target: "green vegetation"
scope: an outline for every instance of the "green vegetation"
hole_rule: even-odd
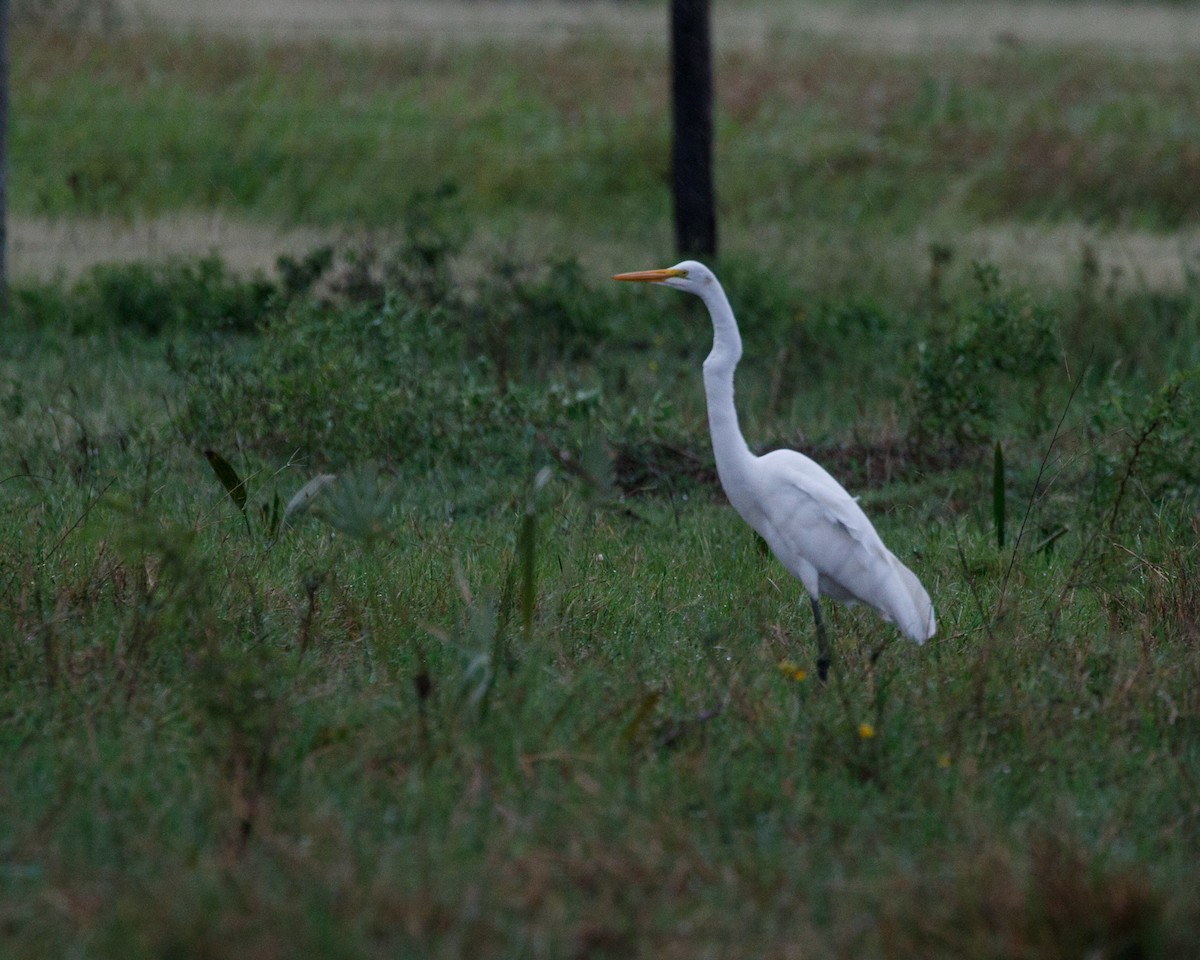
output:
[[[665,247],[667,152],[665,48],[658,42],[639,48],[603,36],[547,46],[510,40],[490,46],[357,47],[325,41],[278,43],[117,34],[103,42],[77,30],[37,33],[14,45],[12,203],[19,214],[119,216],[210,208],[293,223],[394,225],[412,194],[446,180],[460,185],[471,210],[504,234],[532,221],[555,237],[627,242],[633,225]],[[718,150],[723,233],[735,250],[759,251],[765,229],[781,237],[776,254],[789,268],[814,253],[800,238],[910,230],[916,224],[954,227],[983,218],[1081,219],[1101,225],[1169,230],[1200,220],[1200,123],[1192,106],[1200,99],[1200,68],[1189,58],[1146,64],[1077,50],[1049,53],[1018,48],[977,56],[909,56],[863,53],[814,44],[780,43],[763,50],[729,52],[719,62]]]
[[[659,110],[653,100],[584,130],[623,75],[658,84],[653,66],[578,44],[575,91],[549,53],[378,51],[121,37],[108,44],[55,36],[19,52],[24,119],[16,183],[24,209],[121,213],[227,202],[252,215],[394,220],[387,239],[285,261],[271,277],[243,277],[216,258],[100,267],[73,281],[18,285],[0,364],[0,676],[0,942],[12,956],[631,957],[1184,957],[1200,936],[1200,728],[1200,447],[1200,289],[1118,291],[1083,258],[1078,282],[1063,290],[1022,290],[984,264],[955,284],[923,277],[894,290],[818,282],[737,248],[717,265],[741,319],[747,352],[738,380],[744,430],[759,449],[785,443],[811,452],[851,487],[936,600],[940,633],[923,648],[901,643],[869,612],[828,606],[838,661],[827,689],[805,672],[815,655],[808,604],[724,502],[715,484],[698,375],[710,330],[696,303],[599,279],[571,258],[635,225],[661,234]],[[807,217],[844,229],[835,196],[855,184],[933,184],[922,124],[978,123],[1000,99],[991,61],[962,60],[951,108],[918,106],[942,87],[881,107],[888,136],[913,144],[904,171],[847,165]],[[450,146],[479,144],[554,102],[554,111],[525,131],[555,162],[467,171]],[[412,111],[407,133],[433,139],[390,178],[370,166],[399,132],[392,123],[360,126],[351,89],[380,71],[376,104]],[[804,145],[764,119],[800,94],[780,81],[738,120],[742,149],[773,166]],[[525,213],[573,225],[579,246],[541,259],[484,251]],[[1050,102],[1068,65],[1007,53],[1012,103]],[[83,89],[130,118],[120,151],[90,137]],[[755,176],[730,163],[730,180],[774,231],[798,213],[754,194]],[[1171,70],[1136,76],[1115,61],[1108,90],[1130,97]],[[1143,198],[1127,208],[1096,200],[1114,218],[1178,223]],[[1065,173],[1063,215],[1090,216],[1089,190]],[[345,163],[311,168],[300,146],[326,135]],[[74,197],[61,165],[117,172]],[[867,60],[836,57],[824,66],[869,89]],[[872,203],[866,223],[882,231],[917,214]],[[575,168],[550,149],[552,134],[590,145]],[[1085,103],[1076,114],[1087,152],[1106,149]],[[977,146],[983,167],[1001,170],[1009,137]],[[328,118],[337,104],[346,127],[296,126],[293,109]],[[871,69],[937,74],[949,65],[885,60]],[[79,135],[78,152],[49,150],[54,129]],[[842,247],[831,275],[865,269]],[[181,150],[166,162],[158,149],[170,130]]]

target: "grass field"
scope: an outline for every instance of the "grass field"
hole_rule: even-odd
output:
[[[0,674],[0,952],[17,957],[527,957],[1184,958],[1200,937],[1200,617],[1198,177],[1197,59],[1003,43],[983,50],[869,52],[849,43],[736,45],[718,59],[722,275],[744,328],[737,396],[751,446],[804,448],[844,481],[935,598],[940,632],[924,648],[900,642],[873,614],[826,604],[838,656],[830,684],[815,682],[812,621],[801,592],[729,508],[715,483],[698,372],[711,336],[699,307],[665,291],[617,289],[608,273],[670,263],[661,45],[608,35],[565,42],[193,37],[133,29],[107,36],[41,27],[14,42],[12,204],[25,222],[225,222],[342,241],[259,274],[216,254],[84,267],[18,280],[0,362]],[[977,259],[983,237],[1032,238],[1000,270]],[[1136,237],[1165,262],[1143,272],[1116,257]],[[333,474],[307,507],[286,511],[306,483]]]
[[[125,33],[95,44],[76,31],[41,32],[15,42],[12,212],[34,235],[27,255],[15,230],[16,259],[45,275],[56,245],[67,268],[100,256],[87,242],[122,248],[90,225],[100,218],[117,226],[167,216],[165,226],[142,241],[148,253],[174,249],[168,238],[189,221],[253,224],[246,243],[192,226],[193,245],[219,241],[259,266],[263,224],[387,229],[398,221],[413,192],[452,182],[487,225],[488,253],[517,244],[526,256],[583,255],[601,272],[617,257],[653,258],[670,243],[666,194],[665,67],[661,40],[599,33],[548,43],[516,38],[457,46],[446,41],[356,48],[338,38],[206,43]],[[1136,284],[1139,272],[1179,287],[1197,251],[1196,53],[1163,60],[1108,55],[1091,47],[998,46],[987,53],[881,53],[783,38],[729,51],[719,61],[718,184],[724,249],[801,271],[805,285],[877,281],[889,296],[898,282],[923,282],[929,243],[954,246],[963,276],[971,258],[1005,257],[1004,265],[1057,280],[1074,279],[1085,242]],[[1028,229],[1016,244],[979,226],[1010,225],[1014,217]],[[65,218],[84,239],[37,242]],[[1027,227],[1059,221],[1075,225],[1065,251],[1058,234]],[[44,118],[56,117],[62,133],[56,137]]]

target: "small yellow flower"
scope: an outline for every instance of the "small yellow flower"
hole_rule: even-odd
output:
[[[785,659],[779,662],[778,667],[779,671],[793,681],[798,682],[805,680],[807,675],[806,671],[793,661]]]
[[[937,763],[938,767],[942,769],[948,769],[951,765],[951,758],[949,754],[944,753],[938,756]]]
[[[874,737],[876,732],[874,727],[870,723],[864,722],[859,724],[857,731],[860,738],[863,739],[869,739]]]

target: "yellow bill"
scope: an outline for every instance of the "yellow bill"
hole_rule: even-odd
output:
[[[676,268],[656,269],[631,272],[614,275],[612,279],[620,281],[643,282],[661,282],[674,277],[686,277],[687,271]]]

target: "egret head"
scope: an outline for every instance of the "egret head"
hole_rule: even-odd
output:
[[[717,282],[714,274],[701,263],[691,260],[685,260],[670,268],[639,271],[614,275],[613,279],[618,281],[645,282],[663,285],[702,296],[710,289],[714,288]]]

